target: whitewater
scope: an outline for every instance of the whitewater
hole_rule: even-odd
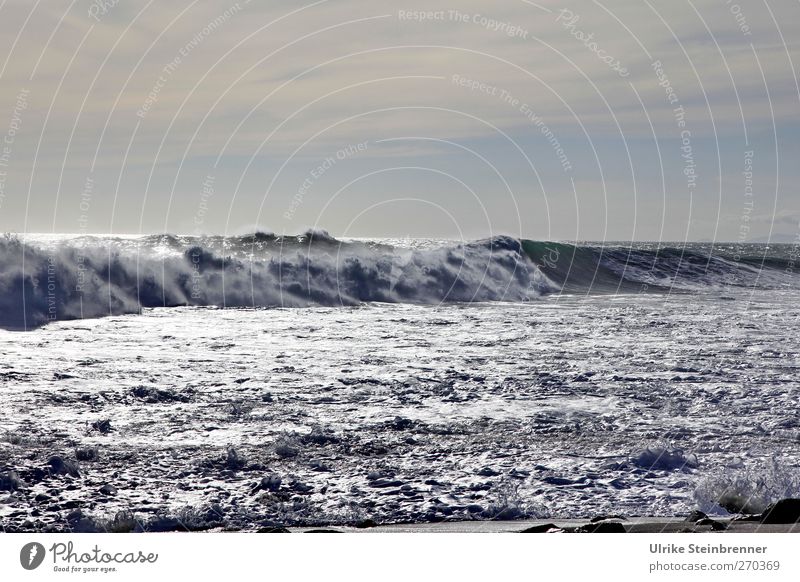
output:
[[[540,242],[503,236],[477,241],[335,239],[318,230],[293,237],[259,233],[241,237],[26,235],[0,241],[0,524],[6,531],[256,529],[281,525],[354,524],[597,516],[678,516],[696,508],[710,513],[757,512],[776,499],[800,494],[800,421],[797,417],[800,297],[793,245]]]
[[[754,289],[795,288],[798,280],[794,268],[798,249],[789,245],[639,245],[631,246],[540,242],[501,236],[473,242],[416,241],[409,246],[385,241],[339,241],[322,231],[311,231],[299,236],[279,236],[261,233],[238,237],[194,237],[167,235],[136,237],[78,237],[30,235],[25,239],[8,236],[0,242],[0,327],[28,330],[52,321],[137,313],[143,308],[188,306],[265,307],[352,306],[369,302],[430,304],[495,301],[524,302],[551,293],[638,293],[750,287]]]

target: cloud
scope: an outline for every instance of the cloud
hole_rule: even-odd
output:
[[[4,4],[0,40],[10,53],[3,76],[0,112],[11,112],[14,94],[23,87],[31,91],[31,105],[13,149],[17,163],[9,182],[24,193],[33,179],[37,198],[60,221],[53,191],[67,190],[63,177],[109,169],[107,188],[141,198],[152,169],[168,166],[172,172],[194,171],[203,164],[240,173],[251,158],[259,169],[281,165],[296,149],[299,156],[323,156],[345,144],[415,135],[458,141],[493,140],[500,132],[515,137],[537,135],[522,106],[538,115],[572,153],[584,181],[598,180],[592,148],[612,140],[619,155],[610,165],[627,168],[626,142],[652,141],[653,131],[664,144],[680,136],[673,107],[651,64],[660,61],[696,139],[740,140],[796,122],[800,97],[790,60],[800,62],[797,46],[800,30],[797,4],[786,0],[762,6],[743,4],[735,13],[727,3],[703,0],[668,3],[635,0],[583,3],[467,0],[454,5],[439,0],[416,2],[333,0],[300,4],[283,0],[266,3],[220,0],[160,3],[137,0],[39,4],[32,14],[30,2],[11,0]],[[0,227],[27,221],[20,210],[31,205],[9,200]],[[399,149],[374,147],[364,157],[397,159]],[[495,89],[491,92],[468,88],[453,81],[454,74]],[[661,176],[653,171],[639,176],[651,188],[660,187]],[[145,208],[144,221],[152,230],[164,217]],[[622,77],[607,61],[617,61],[629,73]],[[420,160],[435,157],[435,152],[419,150]],[[667,160],[681,156],[665,146]],[[73,207],[78,185],[70,188]]]

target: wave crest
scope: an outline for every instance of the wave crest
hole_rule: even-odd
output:
[[[294,237],[253,236],[240,238],[236,247],[227,256],[192,239],[149,237],[127,246],[102,244],[101,240],[84,240],[80,246],[66,243],[40,247],[10,239],[0,242],[0,328],[27,329],[43,325],[49,321],[137,313],[143,308],[179,306],[259,307],[352,306],[367,302],[404,302],[430,304],[445,302],[503,301],[524,301],[555,289],[523,252],[519,241],[506,237],[425,250],[406,249],[377,244],[343,243],[320,231]],[[250,244],[249,255],[243,251]]]

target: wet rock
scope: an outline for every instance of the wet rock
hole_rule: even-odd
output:
[[[524,529],[518,533],[547,533],[562,532],[563,530],[559,528],[554,524],[550,523],[545,524],[537,525]]]
[[[289,485],[290,490],[300,494],[307,494],[313,491],[313,486],[308,485],[299,481],[294,481]]]
[[[120,511],[115,514],[113,519],[109,521],[105,524],[105,530],[110,533],[128,533],[134,531],[138,525],[136,518],[130,511]]]
[[[262,491],[266,491],[275,492],[279,490],[282,482],[281,476],[277,474],[270,474],[270,475],[263,477],[260,482],[255,488],[253,492]]]
[[[301,443],[306,445],[311,444],[319,446],[323,446],[334,443],[340,442],[340,440],[331,429],[318,426],[312,428],[311,433],[301,437]]]
[[[18,474],[14,471],[6,471],[4,472],[0,472],[0,491],[15,491],[23,487],[23,483],[20,479]]]
[[[758,506],[750,497],[728,492],[721,496],[717,503],[728,512],[732,514],[755,514],[760,513],[764,506]]]
[[[516,507],[505,507],[498,510],[497,508],[491,508],[486,510],[481,514],[486,518],[501,521],[508,521],[518,519],[524,517],[523,511]]]
[[[633,464],[641,468],[652,470],[662,470],[666,471],[677,470],[688,471],[686,470],[698,467],[698,462],[697,457],[693,454],[686,455],[681,449],[671,449],[657,446],[655,447],[649,447],[637,453],[632,460]]]
[[[36,467],[36,468],[24,470],[19,471],[19,475],[22,480],[26,483],[31,484],[35,484],[39,483],[50,476],[49,471],[41,467]]]
[[[102,530],[96,522],[88,516],[84,515],[80,509],[75,509],[66,516],[66,520],[70,530],[75,533],[96,533]]]
[[[97,431],[102,434],[106,434],[110,433],[113,429],[112,428],[110,419],[105,419],[96,421],[91,424],[92,429]]]
[[[792,524],[800,522],[800,499],[794,498],[787,498],[779,501],[771,505],[762,513],[761,522],[767,524]]]
[[[311,460],[309,463],[310,468],[315,471],[320,472],[330,472],[332,471],[331,467],[326,464],[320,460]]]
[[[627,533],[624,527],[621,523],[612,521],[602,521],[604,522],[591,523],[580,527],[576,529],[576,532],[581,533]]]
[[[408,418],[397,416],[394,420],[389,422],[389,426],[395,430],[401,431],[411,429],[414,425],[414,421]]]
[[[104,484],[99,490],[100,493],[107,496],[114,496],[118,494],[118,489],[114,486],[110,484]]]
[[[48,458],[49,471],[51,475],[68,475],[72,477],[80,477],[79,467],[78,467],[77,463],[57,455]]]
[[[293,440],[288,438],[282,438],[277,441],[275,445],[275,454],[282,459],[287,459],[297,457],[300,451]]]
[[[694,509],[687,517],[685,521],[690,522],[696,522],[700,520],[708,517],[704,512]]]
[[[140,385],[131,390],[131,394],[135,397],[147,403],[183,402],[188,402],[189,398],[182,394],[177,393],[171,390],[162,389]]]
[[[237,471],[243,469],[247,464],[247,460],[242,456],[233,448],[229,448],[227,451],[226,456],[224,463],[224,467],[232,471]]]
[[[99,451],[97,447],[80,447],[75,449],[76,459],[79,461],[93,461],[98,460],[99,456]]]
[[[704,518],[699,520],[694,524],[697,526],[711,526],[713,531],[723,531],[727,529],[726,525],[718,521],[708,518]]]

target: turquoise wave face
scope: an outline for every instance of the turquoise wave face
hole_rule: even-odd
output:
[[[566,292],[574,293],[645,292],[687,291],[724,287],[750,287],[762,289],[798,288],[800,264],[797,247],[792,245],[734,244],[712,245],[708,243],[689,243],[679,246],[661,245],[653,243],[613,244],[602,245],[594,243],[576,244],[522,240],[522,247],[525,253],[544,275]]]

